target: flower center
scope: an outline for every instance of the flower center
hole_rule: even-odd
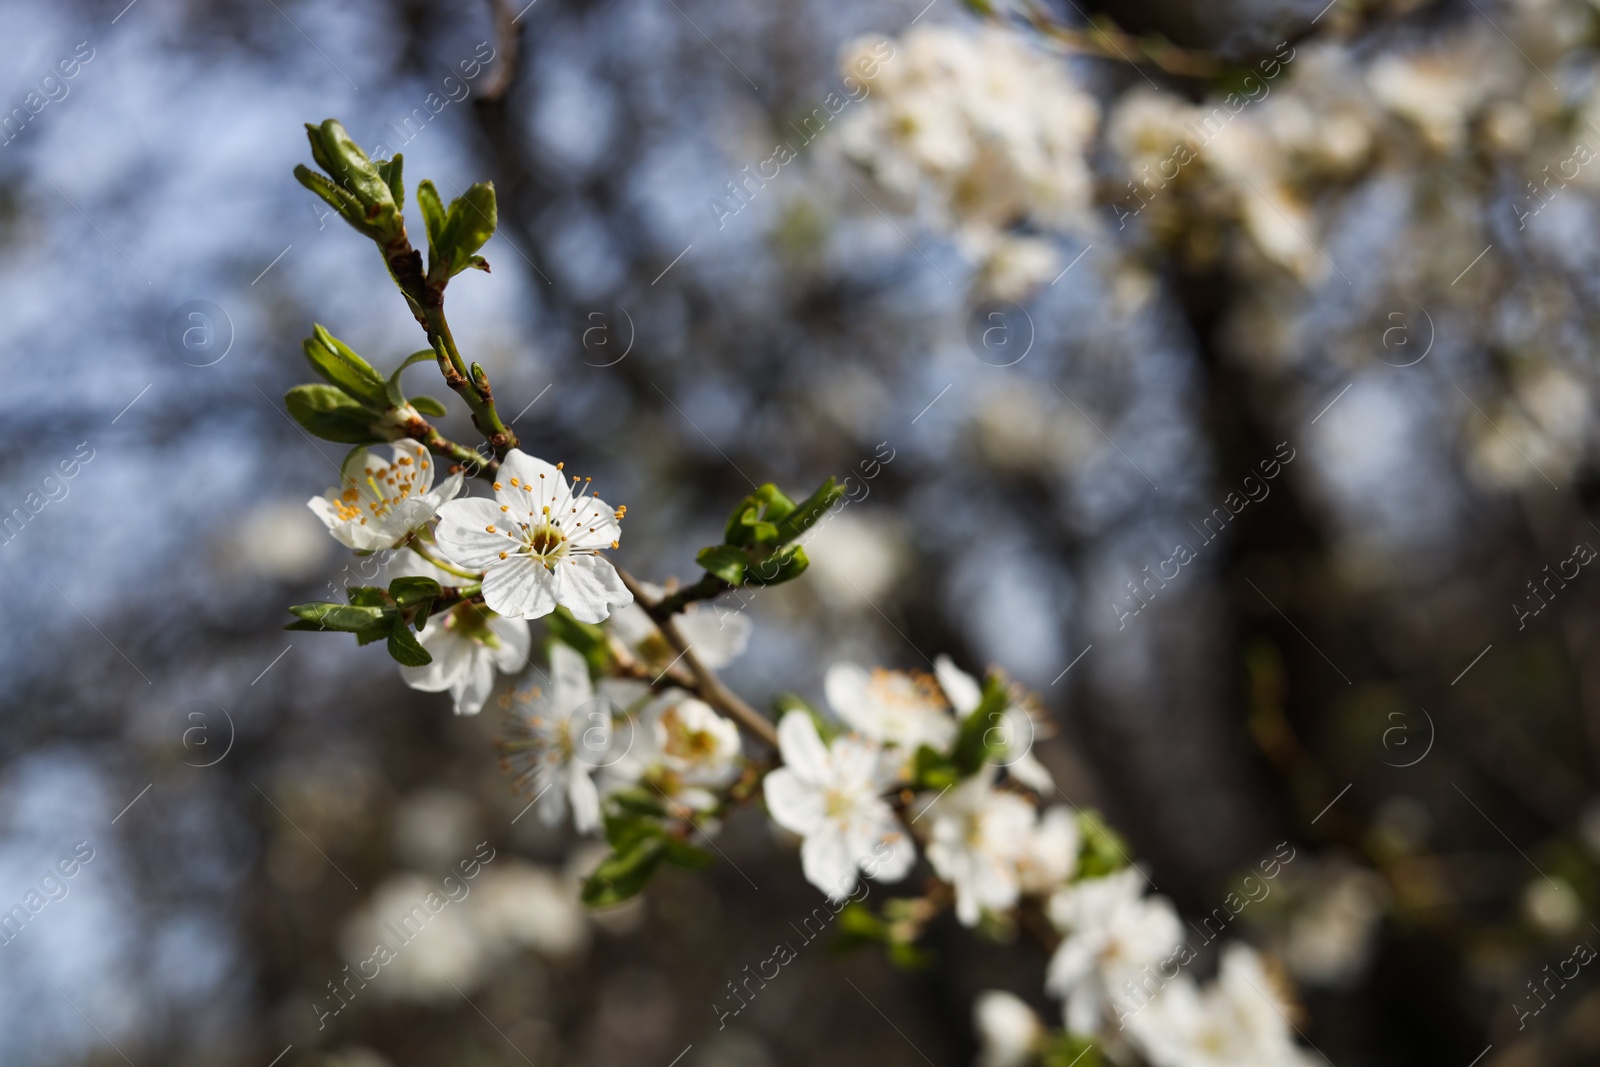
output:
[[[451,610],[446,616],[444,622],[446,629],[460,637],[470,639],[491,648],[499,648],[501,641],[489,624],[491,614],[471,603],[462,603]]]
[[[550,569],[567,553],[567,538],[558,527],[551,523],[545,522],[524,530],[524,552],[538,558]]]
[[[854,800],[851,795],[837,790],[829,790],[825,795],[824,803],[825,807],[825,814],[832,819],[840,819],[850,814],[854,807]]]
[[[368,467],[360,481],[347,479],[339,499],[334,502],[335,512],[342,522],[358,521],[364,524],[368,517],[382,519],[399,503],[418,491],[417,483],[421,472],[428,468],[425,460],[418,466],[409,456],[400,456],[387,468]],[[358,485],[366,487],[371,493],[371,499],[363,501]]]

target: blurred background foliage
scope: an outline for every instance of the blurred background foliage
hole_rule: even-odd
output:
[[[1600,144],[1597,11],[1582,1],[1120,3],[1033,12],[1083,48],[1052,60],[1097,101],[1095,220],[1041,234],[1067,272],[1018,292],[1003,324],[1032,341],[1022,358],[981,345],[993,275],[949,230],[877,192],[829,130],[728,218],[709,206],[839,85],[838,52],[859,35],[980,21],[952,1],[761,5],[691,0],[187,3],[6,3],[0,106],[25,108],[0,145],[0,268],[9,308],[0,479],[8,617],[0,758],[0,903],[9,908],[81,840],[95,856],[0,953],[0,1063],[265,1064],[290,1045],[283,1064],[671,1064],[693,1067],[972,1061],[971,997],[992,986],[1041,1002],[1042,954],[932,929],[933,965],[905,974],[870,951],[836,959],[820,941],[724,1028],[715,1006],[820,900],[759,818],[731,818],[710,875],[665,874],[640,902],[585,918],[572,888],[594,851],[527,818],[492,758],[497,714],[462,720],[401,684],[380,650],[281,632],[286,603],[322,598],[352,576],[302,502],[329,482],[340,456],[297,432],[279,398],[304,375],[297,344],[316,320],[384,366],[416,348],[414,326],[369,251],[289,176],[306,154],[301,123],[332,115],[453,197],[479,179],[497,183],[502,230],[484,250],[495,270],[452,287],[454,327],[530,451],[580,470],[630,515],[620,559],[641,577],[693,576],[692,556],[756,482],[806,486],[877,460],[869,491],[813,540],[807,580],[756,596],[752,648],[726,675],[754,703],[786,688],[814,696],[834,659],[922,669],[942,650],[971,670],[996,662],[1041,693],[1055,730],[1038,748],[1070,802],[1102,809],[1189,919],[1201,919],[1283,839],[1299,850],[1276,891],[1237,920],[1300,983],[1306,1036],[1339,1065],[1482,1064],[1584,1064],[1600,1058],[1600,990],[1593,973],[1530,991],[1599,931],[1600,611],[1574,546],[1595,544],[1596,169],[1571,162]],[[483,843],[494,851],[471,891],[334,1018],[318,1014],[377,924]],[[1287,44],[1297,58],[1160,196],[1127,185],[1194,131],[1219,96]],[[1095,57],[1143,34],[1216,59],[1207,78]],[[1283,449],[1294,456],[1212,543],[1199,526]],[[1179,543],[1198,549],[1177,580],[1132,591]],[[181,343],[200,300],[210,332]]]

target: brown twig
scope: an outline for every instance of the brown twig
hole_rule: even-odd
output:
[[[679,652],[681,660],[687,665],[695,683],[691,691],[708,704],[732,718],[773,748],[778,748],[777,732],[772,722],[726,687],[712,670],[703,664],[673,623],[670,615],[658,618],[653,610],[657,602],[630,573],[618,566],[618,574],[635,599],[652,617],[668,642]]]

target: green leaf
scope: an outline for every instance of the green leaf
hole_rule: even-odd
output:
[[[286,394],[285,401],[289,414],[310,433],[327,440],[350,444],[372,444],[385,440],[373,428],[373,414],[333,385],[308,384],[295,387]]]
[[[380,176],[388,187],[397,209],[403,209],[404,203],[403,166],[403,154],[396,153],[390,161],[375,161],[374,165]]]
[[[807,531],[845,495],[845,488],[831,475],[817,490],[798,505],[777,524],[780,543],[788,543]]]
[[[1003,680],[998,674],[992,673],[985,678],[980,702],[962,722],[950,757],[963,778],[974,774],[985,764],[1003,756],[1006,750],[1006,738],[1002,719],[1011,701]]]
[[[921,971],[931,966],[935,959],[934,954],[910,942],[896,941],[888,946],[888,957],[892,965],[903,971]]]
[[[1102,1067],[1104,1062],[1094,1038],[1063,1032],[1051,1032],[1044,1039],[1039,1059],[1042,1067]]]
[[[401,385],[402,373],[410,366],[424,360],[436,360],[436,354],[433,348],[411,353],[390,376],[385,384],[385,393],[389,406],[398,407],[404,404],[406,400]]]
[[[437,597],[441,590],[440,584],[433,578],[424,576],[402,576],[392,580],[388,588],[389,595],[401,606],[412,606],[425,600]]]
[[[954,761],[925,744],[919,746],[913,757],[911,771],[913,788],[941,790],[951,787],[960,781],[961,773]]]
[[[313,157],[332,182],[319,182],[308,169],[296,167],[296,178],[339,209],[342,217],[364,235],[383,245],[399,237],[405,231],[396,193],[402,193],[401,180],[402,163],[399,157],[389,163],[373,163],[336,120],[328,119],[320,125],[307,124],[306,129]],[[330,186],[340,191],[330,196]]]
[[[472,266],[477,266],[474,256],[494,232],[497,225],[497,205],[493,183],[476,183],[461,196],[451,202],[437,239],[431,246],[429,276],[434,282],[442,281]]]
[[[703,870],[713,865],[715,857],[709,852],[675,838],[668,838],[665,857],[668,862],[681,868],[692,870]]]
[[[437,418],[447,416],[448,410],[442,402],[428,395],[419,395],[409,399],[414,410],[423,415]]]
[[[659,793],[640,787],[629,787],[609,793],[606,799],[619,809],[619,817],[625,814],[638,816],[663,817],[666,812],[660,801]],[[607,825],[609,841],[611,824],[608,819]]]
[[[624,851],[615,852],[602,861],[583,886],[582,899],[587,906],[598,907],[616,904],[635,896],[644,888],[665,858],[668,850],[668,843],[662,836],[654,835],[639,840]]]
[[[890,940],[889,925],[862,903],[851,901],[837,915],[837,935],[830,947],[836,951],[844,951],[871,944],[888,944]]]
[[[304,622],[312,624],[310,628],[326,630],[353,632],[363,630],[383,622],[390,609],[380,607],[322,602],[316,602],[291,606],[289,610]]]
[[[346,592],[350,603],[358,606],[387,608],[393,601],[384,589],[377,587],[354,586],[347,588]]]
[[[749,556],[742,549],[729,545],[717,545],[704,548],[696,556],[697,563],[707,571],[734,586],[743,585]]]
[[[432,662],[432,657],[420,643],[412,630],[405,626],[396,624],[388,636],[387,649],[391,657],[404,666],[422,666]]]
[[[303,341],[303,350],[308,361],[317,373],[357,401],[376,412],[388,407],[384,379],[369,363],[320,325],[314,325],[313,336]]]
[[[1085,878],[1101,877],[1115,872],[1129,865],[1126,846],[1122,838],[1105,824],[1098,812],[1091,809],[1080,809],[1078,819],[1082,840],[1076,877]]]
[[[353,195],[324,176],[303,165],[297,165],[294,169],[294,175],[301,184],[318,195],[348,221],[359,228],[364,225],[361,207]]]
[[[746,584],[753,586],[772,586],[784,583],[800,576],[809,567],[809,561],[803,547],[797,544],[792,544],[763,560],[746,568]]]
[[[725,528],[724,542],[731,545],[775,545],[779,543],[778,523],[789,516],[795,509],[795,504],[772,483],[766,483],[745,499],[734,509]]]
[[[432,180],[423,180],[417,187],[417,200],[422,213],[429,251],[430,273],[433,264],[439,261],[437,248],[441,245],[446,216],[446,212]]]

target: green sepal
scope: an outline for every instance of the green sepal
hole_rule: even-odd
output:
[[[794,507],[792,511],[777,523],[779,543],[788,543],[806,532],[844,496],[846,489],[831,475],[815,492]]]
[[[390,656],[403,666],[419,667],[432,662],[432,657],[420,643],[412,630],[397,619],[396,623],[388,635],[387,648]]]
[[[326,380],[366,407],[376,412],[387,407],[384,378],[368,362],[319,324],[314,324],[312,337],[305,339],[302,344],[304,354],[314,370]]]
[[[736,587],[744,583],[748,562],[748,554],[741,548],[725,544],[706,547],[697,553],[696,562],[707,571]]]
[[[432,396],[424,395],[420,395],[410,398],[411,405],[419,414],[437,418],[443,417],[448,414],[448,410],[442,402]]]
[[[385,395],[389,406],[399,407],[407,402],[401,386],[402,373],[410,366],[424,360],[437,360],[435,350],[431,348],[411,353],[389,377],[384,385]]]
[[[377,443],[386,439],[374,430],[372,413],[333,385],[306,384],[292,388],[285,396],[286,408],[296,422],[313,435],[333,442],[363,445]]]

